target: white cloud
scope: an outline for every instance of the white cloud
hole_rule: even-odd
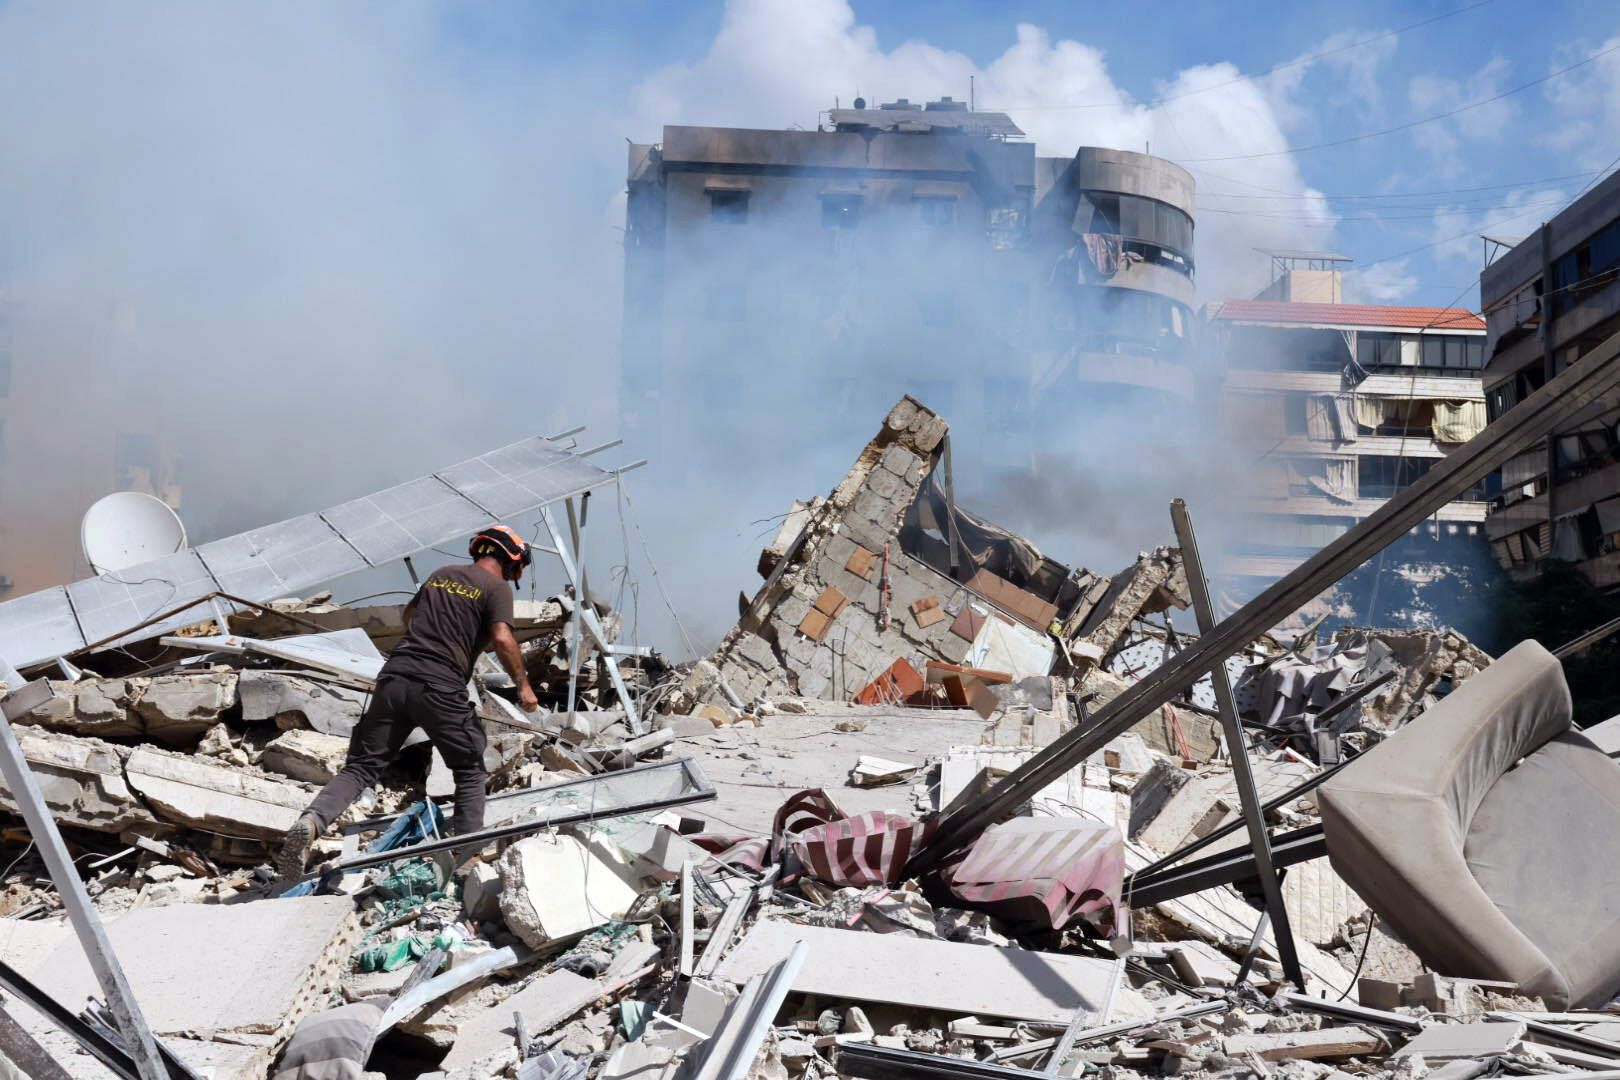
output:
[[[1417,144],[1432,157],[1441,176],[1460,175],[1466,167],[1457,155],[1464,142],[1497,140],[1520,110],[1512,97],[1489,103],[1471,108],[1453,117],[1416,128],[1413,133]],[[1417,117],[1445,113],[1491,97],[1503,91],[1512,65],[1497,55],[1462,80],[1424,74],[1416,76],[1408,83],[1408,101]]]
[[[1586,66],[1545,84],[1544,96],[1552,110],[1553,124],[1547,132],[1536,137],[1537,143],[1556,152],[1570,154],[1586,168],[1598,168],[1610,164],[1614,150],[1613,134],[1620,126],[1620,52],[1610,52]],[[1620,46],[1620,35],[1565,60],[1560,66]]]
[[[1388,260],[1362,269],[1351,269],[1344,274],[1342,284],[1343,298],[1346,303],[1388,304],[1401,302],[1410,295],[1417,285],[1417,279],[1410,271],[1408,258]]]
[[[871,28],[860,25],[848,0],[730,0],[720,30],[704,55],[691,63],[664,67],[644,79],[632,94],[636,138],[653,138],[664,124],[688,123],[775,127],[811,123],[838,97],[847,102],[858,88],[870,101],[963,97],[972,75],[981,107],[1006,110],[1046,156],[1070,156],[1083,144],[1145,149],[1173,160],[1239,154],[1279,155],[1202,166],[1190,164],[1202,192],[1274,195],[1277,199],[1208,200],[1225,211],[1197,215],[1200,290],[1205,299],[1247,294],[1265,283],[1266,262],[1253,248],[1319,246],[1330,238],[1334,217],[1324,201],[1305,184],[1288,150],[1280,101],[1298,80],[1244,80],[1230,63],[1202,65],[1184,70],[1158,88],[1159,96],[1180,99],[1155,107],[1134,100],[1112,79],[1105,55],[1093,45],[1054,38],[1040,26],[1018,24],[1009,47],[982,67],[965,55],[915,39],[884,50]],[[1356,61],[1356,71],[1370,71],[1371,59]]]
[[[1430,231],[1431,242],[1435,244],[1432,255],[1435,260],[1468,264],[1477,269],[1481,258],[1479,237],[1484,234],[1500,237],[1521,238],[1533,231],[1537,224],[1553,216],[1570,198],[1572,192],[1556,187],[1516,189],[1499,198],[1494,195],[1490,206],[1482,209],[1469,209],[1463,206],[1442,207],[1435,212]]]

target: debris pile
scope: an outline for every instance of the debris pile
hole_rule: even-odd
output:
[[[1556,709],[1548,671],[1514,652],[1496,663],[1453,633],[1342,629],[1327,643],[1263,636],[1100,748],[1061,769],[1051,764],[1098,713],[1199,639],[1174,618],[1194,601],[1181,551],[1159,547],[1111,577],[1065,566],[954,503],[945,422],[908,397],[830,496],[797,504],[759,564],[766,580],[714,654],[673,670],[657,655],[614,645],[615,613],[566,595],[518,606],[515,630],[546,709],[521,713],[506,675],[481,665],[470,687],[488,732],[491,794],[483,833],[444,839],[448,774],[426,749],[405,756],[319,846],[310,876],[288,889],[267,870],[269,847],[338,767],[386,652],[404,629],[399,609],[286,600],[145,644],[50,665],[49,697],[8,715],[156,1036],[198,1076],[307,1080],[335,1076],[605,1080],[980,1076],[1393,1078],[1609,1073],[1620,1067],[1620,1022],[1597,1000],[1433,967],[1429,940],[1403,941],[1392,927],[1419,925],[1371,887],[1382,851],[1370,825],[1353,857],[1333,823],[1360,758],[1391,742],[1444,761],[1418,739],[1529,679],[1535,702]],[[0,914],[1,1056],[38,1046],[74,1076],[114,1075],[16,986],[75,1010],[101,992],[25,829],[6,829]],[[1040,778],[1029,799],[945,851],[940,836],[1010,776]],[[1280,870],[1281,911],[1268,908],[1265,876]],[[607,641],[579,631],[588,610]],[[1560,747],[1556,716],[1536,729]]]

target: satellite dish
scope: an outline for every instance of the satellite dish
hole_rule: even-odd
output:
[[[184,527],[173,508],[153,496],[133,490],[108,494],[93,504],[86,513],[81,523],[81,545],[86,560],[97,574],[114,572],[184,550],[188,544]]]

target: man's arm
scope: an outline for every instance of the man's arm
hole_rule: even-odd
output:
[[[538,708],[538,701],[530,684],[522,660],[521,653],[510,624],[500,620],[490,625],[490,643],[499,661],[518,687],[518,703],[525,712],[532,712]]]

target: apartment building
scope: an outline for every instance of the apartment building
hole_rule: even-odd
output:
[[[1479,373],[1484,364],[1485,323],[1464,310],[1267,299],[1218,301],[1205,308],[1211,331],[1226,361],[1223,413],[1236,452],[1253,461],[1252,482],[1240,497],[1247,528],[1228,570],[1238,581],[1261,586],[1281,576],[1353,526],[1483,428],[1486,414]],[[1480,540],[1488,490],[1484,486],[1439,511],[1412,539],[1419,540]],[[1337,283],[1317,278],[1290,286],[1273,283],[1266,293],[1337,295]]]
[[[874,403],[908,392],[964,427],[982,426],[1010,465],[1024,459],[1054,425],[1071,427],[1077,401],[1105,409],[1112,393],[1190,397],[1194,307],[1193,180],[1171,162],[1127,151],[1082,147],[1074,157],[1040,158],[1008,117],[947,99],[830,110],[819,129],[769,130],[667,125],[660,142],[630,147],[626,217],[621,425],[628,436],[682,429],[687,447],[754,441],[748,427],[786,407],[813,406],[824,419],[812,434],[833,441],[843,417],[865,417]]]
[[[1620,329],[1620,174],[1609,176],[1530,235],[1491,261],[1480,274],[1480,300],[1487,324],[1486,365],[1483,378],[1489,415],[1494,420]],[[1562,431],[1507,462],[1500,472],[1500,489],[1490,504],[1485,526],[1497,561],[1519,580],[1534,580],[1546,559],[1574,564],[1594,585],[1607,590],[1620,585],[1620,400],[1612,395],[1589,406]]]

